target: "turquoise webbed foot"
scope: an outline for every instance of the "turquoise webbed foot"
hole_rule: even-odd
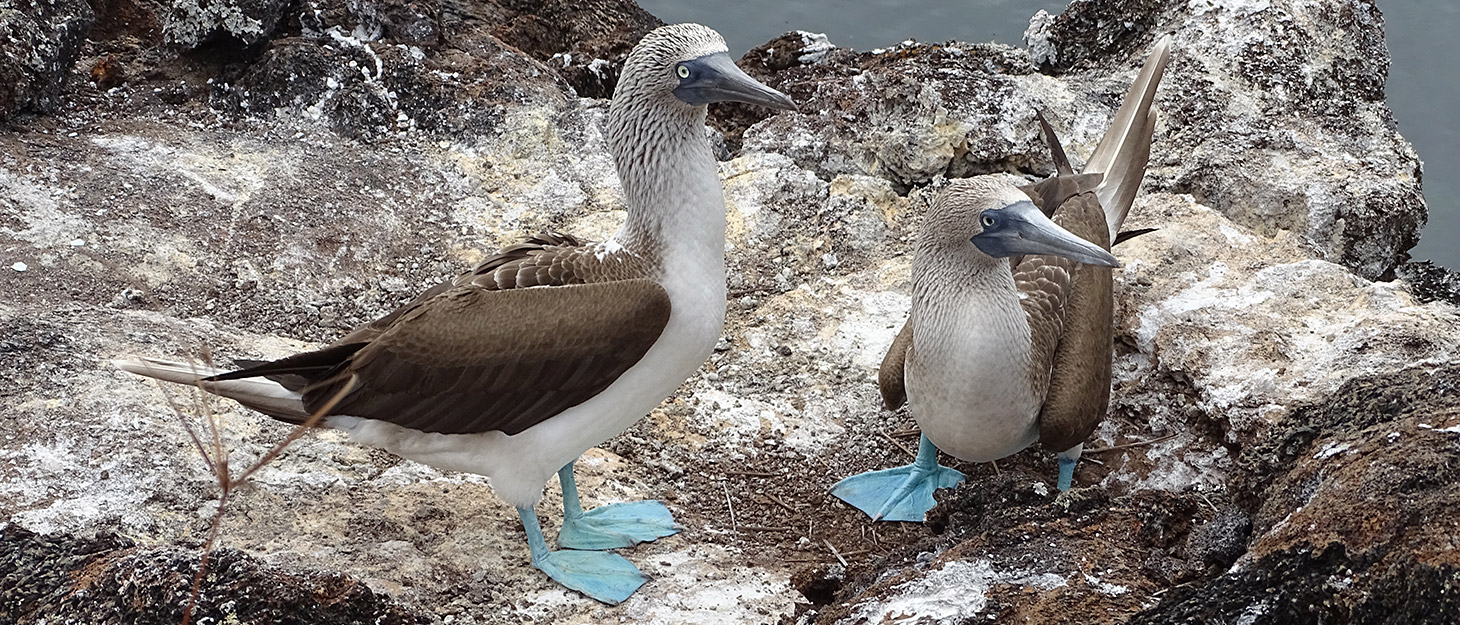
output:
[[[679,532],[682,528],[674,522],[672,515],[664,505],[656,501],[627,502],[602,506],[586,512],[581,509],[573,473],[573,463],[571,462],[560,469],[559,476],[563,494],[564,510],[564,521],[558,536],[558,543],[561,547],[586,550],[603,550],[627,547],[643,542],[649,542]]]
[[[612,552],[561,550],[548,552],[540,559],[534,559],[533,565],[564,586],[607,604],[616,605],[624,601],[649,579],[628,560]]]
[[[936,504],[933,494],[938,488],[953,488],[963,480],[964,475],[956,470],[938,465],[936,461],[936,447],[924,436],[920,441],[918,456],[914,463],[906,466],[860,474],[843,479],[831,488],[832,494],[869,515],[875,520],[922,522],[926,513]]]
[[[656,501],[638,501],[607,505],[573,515],[567,512],[558,535],[558,544],[565,548],[589,550],[602,550],[626,547],[643,542],[649,542],[679,532],[682,528],[675,523],[669,510],[662,504]]]
[[[532,564],[560,584],[594,599],[614,606],[624,601],[649,579],[630,562],[617,554],[596,551],[548,550],[535,514],[531,508],[517,508],[527,534],[532,558]]]

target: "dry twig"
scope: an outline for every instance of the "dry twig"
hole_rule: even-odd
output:
[[[1087,454],[1096,453],[1103,453],[1157,444],[1175,438],[1178,434],[1174,433],[1162,437],[1101,448],[1085,450],[1081,453]]]
[[[843,566],[844,567],[848,566],[848,562],[827,539],[823,539],[823,543]]]
[[[900,442],[886,431],[880,431],[881,435],[894,445],[909,455],[909,456],[916,457],[916,453]]]
[[[222,519],[227,510],[233,492],[245,484],[248,478],[276,458],[286,446],[317,425],[344,396],[354,388],[354,380],[350,381],[323,406],[239,475],[234,477],[229,466],[229,451],[223,440],[223,430],[219,413],[212,405],[214,396],[200,387],[207,384],[200,381],[194,396],[193,413],[201,416],[207,430],[206,436],[200,436],[187,414],[167,391],[167,387],[159,384],[168,403],[197,450],[209,472],[213,475],[220,490],[217,508],[210,523],[209,531],[204,543],[197,570],[193,579],[188,602],[184,609],[182,625],[189,625],[197,605],[211,552],[219,534]],[[211,368],[211,358],[206,352],[203,356],[204,364]]]
[[[732,526],[732,532],[738,533],[738,531],[734,507],[726,483],[722,481],[721,484],[726,500]]]
[[[770,493],[763,493],[764,496],[770,501],[793,513],[797,511],[796,508],[775,495]]]

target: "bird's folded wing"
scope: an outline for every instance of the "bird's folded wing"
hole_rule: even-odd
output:
[[[1077,263],[1061,257],[1036,255],[1026,256],[1015,270],[1015,279],[1033,336],[1032,362],[1037,392],[1045,397],[1039,420],[1041,442],[1054,451],[1063,451],[1084,440],[1104,416],[1108,402],[1112,345],[1112,302],[1111,269]],[[1068,231],[1106,249],[1110,248],[1104,213],[1095,193],[1082,193],[1069,198],[1055,213],[1054,220]]]
[[[879,390],[884,400],[885,407],[893,411],[906,402],[905,371],[906,355],[912,343],[913,322],[910,315],[892,343],[879,368],[878,380]]]
[[[576,257],[584,251],[581,241],[571,235],[560,233],[540,233],[523,242],[503,248],[471,269],[428,289],[409,302],[380,318],[358,327],[331,345],[336,346],[368,342],[387,330],[403,315],[425,302],[455,287],[471,284],[494,290],[519,287],[574,284],[584,282],[568,268]]]
[[[457,286],[411,308],[327,375],[304,390],[305,406],[315,411],[353,379],[355,385],[330,412],[386,421],[422,431],[457,434],[497,430],[516,434],[601,392],[641,359],[662,333],[670,314],[669,296],[656,281],[641,278],[583,284],[498,290],[470,284]]]
[[[1065,332],[1066,304],[1072,290],[1074,261],[1051,255],[1028,255],[1020,258],[1013,270],[1015,283],[1031,334],[1031,364],[1032,382],[1036,394],[1043,395],[1048,386],[1050,368],[1061,337]]]

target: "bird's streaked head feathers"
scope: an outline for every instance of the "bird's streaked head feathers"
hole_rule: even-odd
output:
[[[971,244],[981,253],[994,259],[1026,254],[1047,254],[1061,256],[1078,262],[1116,268],[1119,263],[1106,250],[1071,233],[1053,222],[1034,204],[1024,192],[998,177],[985,176],[971,179],[956,180],[935,199],[923,229],[923,239],[930,244],[947,247]]]
[[[727,46],[719,33],[705,26],[688,23],[664,26],[648,33],[633,50],[626,61],[615,92],[615,98],[633,99],[672,94],[679,102],[692,106],[699,106],[718,101],[735,101],[782,109],[794,109],[795,105],[787,96],[752,79],[739,69],[729,57]]]

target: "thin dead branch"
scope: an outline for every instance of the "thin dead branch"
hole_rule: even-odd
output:
[[[182,620],[182,625],[189,625],[196,609],[211,553],[219,535],[223,517],[226,513],[234,491],[245,484],[252,475],[278,457],[285,447],[319,424],[330,411],[355,385],[353,378],[323,406],[235,478],[229,464],[230,453],[224,440],[221,416],[213,406],[214,396],[202,389],[207,384],[198,379],[194,393],[194,404],[191,411],[184,410],[160,382],[164,397],[198,452],[210,474],[214,477],[220,492],[217,508],[211,520]],[[207,431],[201,436],[188,412],[201,419]],[[212,367],[210,355],[204,352],[202,359],[206,366]]]

